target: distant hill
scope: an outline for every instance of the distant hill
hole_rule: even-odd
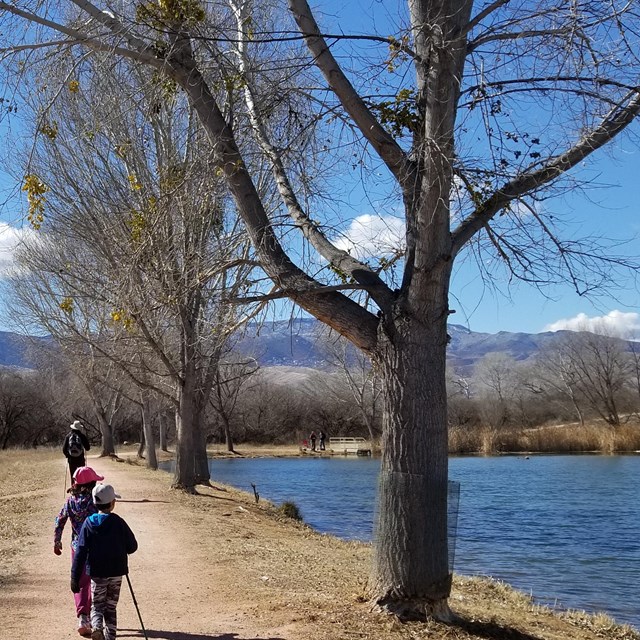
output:
[[[328,366],[323,352],[322,325],[318,320],[305,318],[288,321],[280,321],[251,326],[237,344],[238,349],[245,353],[253,355],[264,366],[291,366],[321,368]],[[470,373],[476,362],[490,353],[502,353],[511,357],[518,361],[525,361],[531,359],[543,348],[560,340],[566,332],[562,331],[534,334],[502,332],[494,334],[474,332],[460,325],[451,324],[448,328],[451,341],[448,347],[448,357],[460,373]]]
[[[46,342],[51,342],[46,338],[35,338],[10,332],[0,331],[0,366],[20,368],[32,368],[29,353],[34,341],[43,340]]]
[[[242,336],[238,338],[234,348],[255,358],[263,366],[275,366],[317,369],[326,369],[328,364],[325,354],[324,342],[328,330],[317,320],[310,318],[298,318],[287,321],[276,321],[249,325]],[[460,325],[451,324],[448,328],[451,341],[448,347],[448,357],[460,374],[470,374],[476,362],[491,353],[503,353],[518,361],[526,361],[532,358],[543,348],[560,340],[566,332],[562,331],[533,334],[501,332],[495,334],[474,332]],[[0,366],[29,367],[29,347],[34,339],[7,332],[0,332]],[[34,338],[48,342],[48,338]]]

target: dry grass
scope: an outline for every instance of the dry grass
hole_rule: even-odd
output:
[[[534,452],[539,453],[602,453],[607,454],[640,451],[640,421],[636,418],[631,418],[628,422],[614,428],[602,421],[590,423],[582,426],[577,423],[562,425],[548,425],[534,428],[520,429],[494,429],[484,427],[469,429],[455,428],[450,431],[449,446],[451,454],[481,454]]]
[[[36,452],[32,450],[15,450],[0,452],[0,585],[4,585],[15,576],[35,537],[41,533],[43,527],[52,531],[52,514],[43,511],[37,497],[43,495],[52,484],[60,484],[60,505],[63,501],[64,489],[64,478],[60,473],[60,454],[58,450],[41,449]]]

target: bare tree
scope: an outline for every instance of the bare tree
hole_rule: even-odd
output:
[[[53,135],[50,123],[30,155],[30,168],[47,181],[48,219],[40,237],[19,254],[21,269],[13,280],[25,307],[40,318],[61,341],[71,334],[83,353],[90,352],[118,367],[125,378],[139,387],[141,396],[129,398],[142,407],[147,466],[156,467],[155,440],[148,411],[148,392],[152,390],[176,404],[178,419],[178,440],[175,485],[191,491],[196,483],[210,480],[205,443],[200,423],[226,337],[242,323],[237,308],[224,304],[225,295],[238,295],[253,266],[243,234],[236,221],[228,222],[225,200],[219,188],[220,178],[211,170],[209,152],[202,148],[203,138],[194,127],[189,104],[168,94],[155,79],[140,77],[139,70],[122,65],[104,69],[97,60],[91,86],[81,92],[70,89],[46,110],[47,122],[63,122]],[[128,99],[117,99],[117,91],[126,85]],[[52,68],[47,77],[54,78],[62,71]],[[32,106],[35,114],[42,111],[41,101]],[[94,95],[109,96],[96,105]],[[35,297],[33,282],[39,281]]]
[[[579,390],[580,374],[576,369],[572,358],[568,357],[563,348],[559,348],[555,345],[551,345],[539,354],[535,373],[536,377],[544,387],[555,391],[568,399],[581,425],[585,424],[584,412],[581,407],[582,397]]]
[[[234,444],[232,430],[232,419],[236,411],[241,391],[259,369],[258,363],[252,359],[242,359],[226,357],[223,361],[219,362],[215,369],[212,392],[210,398],[210,404],[221,422],[225,437],[226,450],[230,452],[234,452]]]
[[[0,370],[0,449],[4,450],[11,444],[21,444],[27,440],[29,424],[29,408],[31,404],[27,390],[21,378],[16,373]]]
[[[476,379],[484,390],[484,399],[482,413],[491,427],[498,429],[509,424],[514,400],[516,396],[519,383],[517,372],[517,365],[514,359],[502,353],[490,353],[479,361],[476,365],[474,373]]]
[[[620,416],[619,403],[624,389],[630,381],[631,365],[626,348],[626,343],[618,338],[607,335],[605,331],[598,333],[581,331],[577,332],[567,332],[558,346],[559,357],[568,363],[567,367],[571,372],[575,387],[591,409],[599,415],[610,425],[614,427],[620,425]]]
[[[327,362],[340,371],[342,384],[349,390],[351,396],[346,402],[355,402],[363,421],[366,426],[370,442],[374,445],[378,442],[380,434],[380,402],[382,391],[380,379],[367,356],[363,352],[354,349],[351,344],[340,336],[328,335],[323,341],[325,356]],[[336,385],[326,385],[326,389],[333,390]]]
[[[640,344],[635,337],[629,341],[629,355],[631,375],[631,385],[635,391],[636,399],[636,413],[640,412]]]
[[[41,2],[26,6],[2,1],[6,55],[28,55],[28,67],[35,68],[39,58],[72,48],[110,53],[161,73],[185,93],[209,138],[215,166],[231,194],[263,268],[276,287],[274,295],[286,296],[369,354],[381,373],[384,407],[378,522],[370,594],[377,605],[404,615],[447,617],[451,579],[447,549],[447,420],[445,370],[450,280],[455,259],[466,253],[492,252],[513,276],[537,286],[567,280],[583,295],[604,284],[622,260],[599,250],[597,239],[563,241],[554,212],[537,205],[567,173],[625,130],[640,113],[638,44],[639,20],[636,3],[620,0],[603,2],[551,0],[475,2],[471,0],[410,0],[401,8],[393,27],[381,19],[383,33],[354,34],[342,23],[338,33],[323,32],[305,0],[287,0],[300,35],[295,38],[279,5],[233,0],[213,6],[190,2],[131,5],[109,2],[99,8],[86,0],[73,0],[68,15],[46,10],[58,4]],[[351,177],[366,188],[386,181],[388,199],[404,210],[405,244],[383,260],[364,260],[331,241],[338,207],[323,207],[317,190],[330,169],[340,176],[327,190]],[[307,255],[296,242],[285,248],[291,226],[301,233],[309,251],[320,257],[305,271],[297,258]],[[277,210],[261,191],[265,160],[282,203]],[[33,179],[26,187],[37,221],[42,185]],[[481,273],[490,279],[492,261],[480,261]],[[284,212],[290,215],[291,224],[280,226]],[[300,38],[308,49],[306,58],[298,46]],[[83,85],[82,67],[73,69]]]

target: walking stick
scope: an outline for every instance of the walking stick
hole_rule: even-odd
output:
[[[133,601],[134,605],[136,609],[141,626],[145,639],[145,640],[149,640],[147,634],[140,612],[138,605],[132,586],[130,579],[128,574],[126,574],[126,578]]]
[[[67,472],[69,468],[67,463],[65,463],[64,485],[64,491],[63,498],[66,499],[67,489]]]

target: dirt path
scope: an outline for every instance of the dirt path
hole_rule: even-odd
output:
[[[238,535],[240,523],[247,540],[252,539],[251,527],[243,526],[252,519],[251,506],[229,493],[207,488],[200,489],[207,497],[192,498],[169,490],[169,476],[158,478],[158,474],[107,459],[89,458],[88,463],[110,483],[122,497],[115,509],[132,527],[139,542],[139,551],[130,557],[130,577],[149,638],[173,640],[227,640],[247,638],[273,639],[294,637],[291,616],[252,614],[248,592],[261,589],[273,579],[268,575],[247,574],[248,566],[225,557],[225,541],[221,539],[216,520],[223,518],[229,543]],[[47,517],[32,544],[17,581],[4,586],[2,613],[0,617],[0,638],[7,640],[24,640],[28,638],[77,639],[72,597],[69,587],[69,557],[70,523],[65,527],[63,557],[56,557],[52,551],[53,518],[63,503],[63,484],[64,461],[60,461],[58,478],[54,478],[50,488],[5,495],[4,499],[22,497],[30,501],[35,499]],[[139,620],[127,585],[124,581],[119,607],[119,637],[142,637]],[[230,581],[230,570],[237,577]]]
[[[130,575],[149,640],[504,640],[640,640],[640,635],[627,628],[617,627],[609,620],[574,614],[563,618],[531,603],[528,597],[498,583],[457,577],[450,603],[460,618],[454,627],[433,622],[401,624],[391,617],[371,612],[363,596],[371,554],[368,545],[340,541],[274,515],[273,509],[261,501],[257,506],[251,495],[230,489],[198,488],[200,495],[190,496],[170,489],[171,476],[114,460],[90,457],[88,461],[122,496],[115,509],[131,526],[139,542],[139,551],[130,557]],[[63,556],[53,555],[53,519],[63,503],[65,463],[57,451],[0,452],[0,640],[78,640],[72,594],[69,588],[69,523],[63,538]],[[118,609],[119,638],[143,638],[139,620],[125,580]]]

